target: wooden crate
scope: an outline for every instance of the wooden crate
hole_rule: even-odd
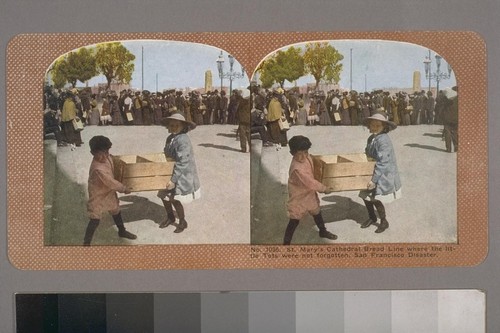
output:
[[[164,153],[157,153],[153,154],[129,155],[123,155],[113,156],[114,170],[114,174],[115,178],[130,188],[132,192],[143,191],[149,191],[165,189],[167,184],[171,177],[175,161],[169,158],[167,159]]]
[[[365,153],[355,153],[353,154],[325,155],[311,155],[314,163],[314,173],[315,179],[321,182],[333,191],[345,191],[366,189],[368,183],[371,179],[373,172],[375,163],[372,159],[368,159]]]

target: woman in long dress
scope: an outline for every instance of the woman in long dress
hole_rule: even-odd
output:
[[[303,95],[301,94],[299,97],[297,104],[298,104],[298,109],[296,121],[296,125],[306,125],[308,116],[307,111],[304,105]]]
[[[118,104],[117,97],[116,95],[110,98],[110,111],[112,118],[112,125],[123,125],[124,123]]]
[[[316,107],[316,108],[319,118],[319,125],[332,125],[331,121],[329,113],[328,113],[325,101],[326,97],[322,91],[321,90],[315,99]]]
[[[73,123],[73,120],[77,119],[77,110],[76,105],[74,99],[74,95],[70,92],[68,92],[64,101],[61,113],[61,124],[62,130],[66,139],[66,142],[70,144],[73,150],[76,146],[77,147],[81,146],[82,142],[81,135],[80,131],[76,130]]]
[[[91,110],[88,119],[88,125],[98,125],[100,120],[100,113],[98,108],[98,104],[96,98],[96,94],[92,94],[91,97],[90,106],[91,104]]]

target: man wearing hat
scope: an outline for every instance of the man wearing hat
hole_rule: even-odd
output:
[[[246,153],[244,152],[250,151],[251,144],[250,139],[251,133],[251,113],[250,98],[244,98],[238,93],[238,105],[237,109],[238,119],[238,127],[237,132],[239,137],[241,152]]]
[[[85,124],[89,115],[91,110],[90,99],[90,95],[88,89],[83,89],[80,95],[81,110],[81,119],[84,124]]]
[[[176,107],[178,112],[183,112],[185,115],[186,113],[184,109],[184,101],[183,92],[181,91],[176,91],[175,94],[175,107]]]
[[[342,94],[342,98],[340,99],[339,110],[341,117],[341,125],[351,125],[351,121],[349,109],[349,105],[351,97],[346,90]]]
[[[204,104],[206,108],[205,112],[203,113],[204,125],[208,125],[212,124],[212,113],[214,106],[213,107],[214,100],[212,97],[213,94],[212,91],[206,91],[206,96],[204,100]]]
[[[143,95],[142,102],[142,119],[143,125],[151,125],[152,123],[153,114],[153,110],[151,98],[151,94],[149,90],[143,90],[142,95]]]
[[[212,97],[212,124],[220,124],[220,102],[221,100],[218,89],[214,90]]]
[[[134,97],[132,101],[133,115],[133,120],[135,125],[141,125],[143,124],[142,117],[142,99],[139,91],[135,91]]]
[[[132,93],[127,91],[124,96],[123,101],[123,108],[124,120],[126,125],[132,125],[134,117],[133,116],[133,98],[132,100],[133,95]]]
[[[190,96],[190,109],[192,117],[192,119],[196,124],[197,125],[203,125],[203,118],[201,106],[201,97],[198,91],[193,91]]]
[[[458,100],[457,93],[458,89],[455,87],[451,88],[448,88],[443,91],[444,99],[443,104],[442,119],[444,127],[443,133],[445,140],[446,151],[450,153],[452,152],[452,143],[453,145],[453,151],[456,152],[458,151]]]
[[[161,92],[155,92],[157,93],[153,93],[153,97],[152,100],[154,112],[153,123],[156,125],[161,125],[161,121],[163,117],[163,96]]]
[[[420,95],[420,92],[414,92],[413,97],[411,104],[413,107],[413,109],[410,115],[411,125],[417,125],[421,122],[419,122],[420,118],[420,114],[422,107],[422,99]]]
[[[187,121],[185,115],[181,112],[176,112],[170,116],[162,119],[162,124],[167,127],[170,134],[167,138],[165,143],[164,152],[167,157],[175,160],[171,178],[163,190],[160,190],[157,195],[162,201],[167,214],[167,219],[159,225],[160,228],[165,228],[175,223],[176,218],[173,210],[175,209],[179,222],[176,226],[175,233],[179,233],[188,227],[186,219],[183,203],[188,203],[201,197],[200,184],[194,154],[191,142],[187,133],[196,127],[195,123]]]
[[[419,118],[418,124],[428,124],[427,115],[427,96],[424,90],[421,90],[419,94],[421,101],[420,117]]]
[[[229,101],[225,91],[223,89],[220,94],[221,94],[220,101],[220,106],[219,110],[220,114],[219,116],[220,120],[220,124],[227,124],[228,122],[228,103]]]
[[[388,203],[402,196],[401,189],[401,184],[395,154],[392,143],[388,133],[396,128],[396,124],[388,120],[384,113],[376,113],[365,119],[363,124],[368,128],[371,134],[367,141],[365,152],[367,156],[375,161],[374,171],[366,189],[360,191],[359,196],[364,202],[367,209],[369,218],[366,222],[361,225],[361,228],[367,228],[371,225],[377,223],[376,209],[380,219],[380,223],[375,232],[378,233],[384,232],[389,226],[386,216],[385,208],[383,203]]]
[[[399,94],[398,103],[398,109],[399,117],[401,125],[406,126],[411,124],[410,115],[411,112],[413,107],[408,103],[406,94],[404,92],[400,92]]]
[[[236,125],[238,122],[237,116],[238,100],[238,94],[237,89],[233,90],[231,96],[229,97],[228,110],[228,118],[227,123],[229,124]]]
[[[435,100],[431,91],[428,91],[427,94],[425,109],[427,124],[433,124],[434,122],[434,114]]]
[[[393,113],[392,108],[392,100],[388,91],[385,91],[381,94],[383,94],[383,103],[382,105],[389,119],[394,121]]]
[[[350,92],[351,98],[349,102],[349,113],[350,117],[351,125],[359,125],[359,115],[358,115],[360,110],[359,97],[357,91],[353,90]]]

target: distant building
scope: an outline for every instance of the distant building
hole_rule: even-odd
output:
[[[121,83],[112,82],[109,89],[118,93],[123,90],[127,90],[131,88],[129,84],[119,84]],[[105,91],[107,87],[107,83],[99,83],[95,86],[91,87],[92,91],[92,93],[99,94]]]

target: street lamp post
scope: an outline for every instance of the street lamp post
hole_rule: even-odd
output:
[[[228,55],[229,63],[229,67],[230,67],[228,72],[224,72],[223,66],[224,62],[223,52],[221,51],[219,56],[217,60],[216,59],[219,77],[221,80],[221,92],[223,89],[223,79],[225,78],[229,79],[230,83],[230,88],[229,93],[230,97],[232,93],[232,81],[235,79],[240,79],[244,77],[244,70],[242,66],[241,68],[241,72],[236,72],[233,70],[234,62],[234,58],[232,55]]]
[[[216,59],[218,72],[219,73],[219,77],[221,81],[220,88],[222,92],[223,86],[223,68],[224,58],[222,52],[223,51],[221,51],[219,56],[217,60]]]
[[[451,68],[449,64],[447,64],[447,73],[441,71],[441,63],[442,57],[436,53],[435,57],[436,65],[436,71],[431,73],[431,63],[432,63],[430,55],[430,49],[429,51],[429,56],[427,56],[423,62],[425,66],[426,77],[429,81],[429,92],[431,89],[431,81],[433,78],[436,82],[436,94],[439,93],[439,84],[441,80],[448,79],[451,77]]]

